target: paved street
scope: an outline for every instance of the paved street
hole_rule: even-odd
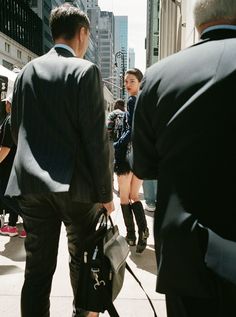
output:
[[[4,236],[0,236],[0,316],[9,317],[20,317],[20,293],[23,281],[25,259],[24,240],[17,237],[10,238]],[[150,230],[150,237],[148,241],[148,246],[142,255],[135,255],[135,248],[131,248],[130,254],[128,258],[128,263],[142,283],[145,289],[151,298],[156,309],[158,317],[166,317],[165,302],[164,296],[155,292],[156,272],[153,237],[153,214],[146,212],[147,219]],[[71,312],[72,292],[69,281],[68,259],[68,255],[66,243],[65,231],[63,226],[61,234],[57,270],[54,277],[51,295],[51,317],[71,317]],[[137,283],[130,274],[126,272],[125,282],[122,290],[115,302],[115,305],[121,317],[152,317],[153,314],[145,295]],[[119,200],[115,193],[114,197],[116,206],[116,210],[113,214],[113,221],[119,225],[121,234],[125,234],[122,216],[119,206]],[[100,317],[108,317],[107,312]],[[21,228],[21,224],[17,225]]]

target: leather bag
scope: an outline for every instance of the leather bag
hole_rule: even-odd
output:
[[[123,284],[127,257],[129,252],[129,247],[124,237],[120,235],[117,225],[113,224],[111,217],[107,217],[105,210],[101,210],[102,216],[99,217],[97,229],[92,235],[86,238],[84,242],[83,257],[80,266],[78,285],[78,290],[76,295],[77,299],[78,307],[88,311],[101,312],[107,310],[112,317],[119,316],[113,304],[113,302],[121,290]]]

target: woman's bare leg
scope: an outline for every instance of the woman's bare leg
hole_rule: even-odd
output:
[[[133,173],[129,173],[127,174],[117,176],[118,183],[119,187],[120,197],[120,203],[123,204],[129,204],[130,200],[129,201],[130,194],[131,182]]]
[[[129,197],[132,202],[135,202],[140,200],[139,192],[143,182],[143,180],[141,180],[136,176],[133,174],[132,175],[130,190],[130,197]]]

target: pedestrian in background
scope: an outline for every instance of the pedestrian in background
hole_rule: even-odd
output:
[[[1,228],[0,229],[0,234],[5,235],[12,237],[17,236],[23,238],[27,237],[24,228],[19,235],[18,229],[16,226],[18,218],[20,212],[19,208],[13,201],[10,197],[4,197],[4,195],[9,178],[14,158],[16,151],[16,147],[14,143],[12,138],[10,124],[11,117],[11,113],[12,93],[3,101],[2,105],[5,109],[5,115],[2,121],[0,131],[0,209],[1,207],[0,213],[3,214],[3,213],[8,214],[8,223]]]
[[[143,183],[143,191],[145,203],[145,210],[149,212],[153,212],[156,210],[157,194],[157,180],[144,180]]]
[[[80,9],[66,3],[52,10],[50,17],[50,26],[55,45],[48,53],[28,63],[19,74],[15,82],[12,106],[12,118],[11,122],[14,139],[17,144],[17,150],[7,190],[7,194],[18,197],[22,212],[27,235],[25,242],[26,254],[26,261],[25,278],[21,296],[21,311],[22,317],[48,317],[50,304],[49,300],[53,275],[56,269],[58,248],[61,226],[62,221],[66,228],[70,258],[70,275],[74,296],[79,297],[77,288],[79,273],[79,265],[82,255],[82,245],[84,238],[94,231],[94,221],[101,206],[105,207],[108,213],[113,212],[111,174],[109,167],[109,147],[105,121],[104,100],[100,73],[97,66],[83,59],[89,42],[89,21],[86,15]],[[86,312],[79,308],[74,299],[73,316],[85,316],[94,317],[99,315],[95,312]]]
[[[166,294],[167,317],[197,317],[201,316],[228,317],[235,317],[236,299],[236,232],[235,228],[236,166],[235,162],[236,154],[235,140],[236,136],[236,65],[235,61],[236,43],[236,0],[196,0],[194,6],[195,25],[200,35],[200,42],[155,64],[146,71],[134,115],[133,146],[134,173],[140,178],[149,179],[158,178],[158,206],[154,224],[155,243],[158,268],[157,291]]]
[[[117,175],[119,188],[121,208],[127,232],[126,238],[129,245],[132,246],[136,245],[136,240],[134,216],[138,227],[138,240],[136,250],[137,253],[141,253],[145,250],[147,243],[147,239],[149,235],[149,232],[144,211],[139,195],[139,191],[142,185],[142,180],[136,177],[131,171],[130,162],[128,157],[131,150],[131,133],[133,114],[137,94],[138,94],[140,83],[143,77],[142,73],[138,68],[128,70],[125,74],[125,86],[128,92],[129,96],[127,104],[127,112],[124,119],[122,135],[114,144],[115,150],[115,163],[114,170]]]
[[[113,143],[118,141],[117,140],[121,137],[123,126],[124,117],[125,111],[125,104],[124,100],[120,99],[117,99],[114,103],[114,109],[113,111],[109,113],[107,120],[107,128],[109,137],[110,153],[110,164],[112,172],[113,172],[114,168],[114,147]]]

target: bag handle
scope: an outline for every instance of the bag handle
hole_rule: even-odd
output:
[[[99,210],[97,220],[97,225],[98,223],[100,228],[104,222],[107,227],[108,224],[108,220],[110,223],[112,228],[114,228],[114,224],[112,219],[110,215],[107,215],[107,211],[105,207],[103,207]]]

